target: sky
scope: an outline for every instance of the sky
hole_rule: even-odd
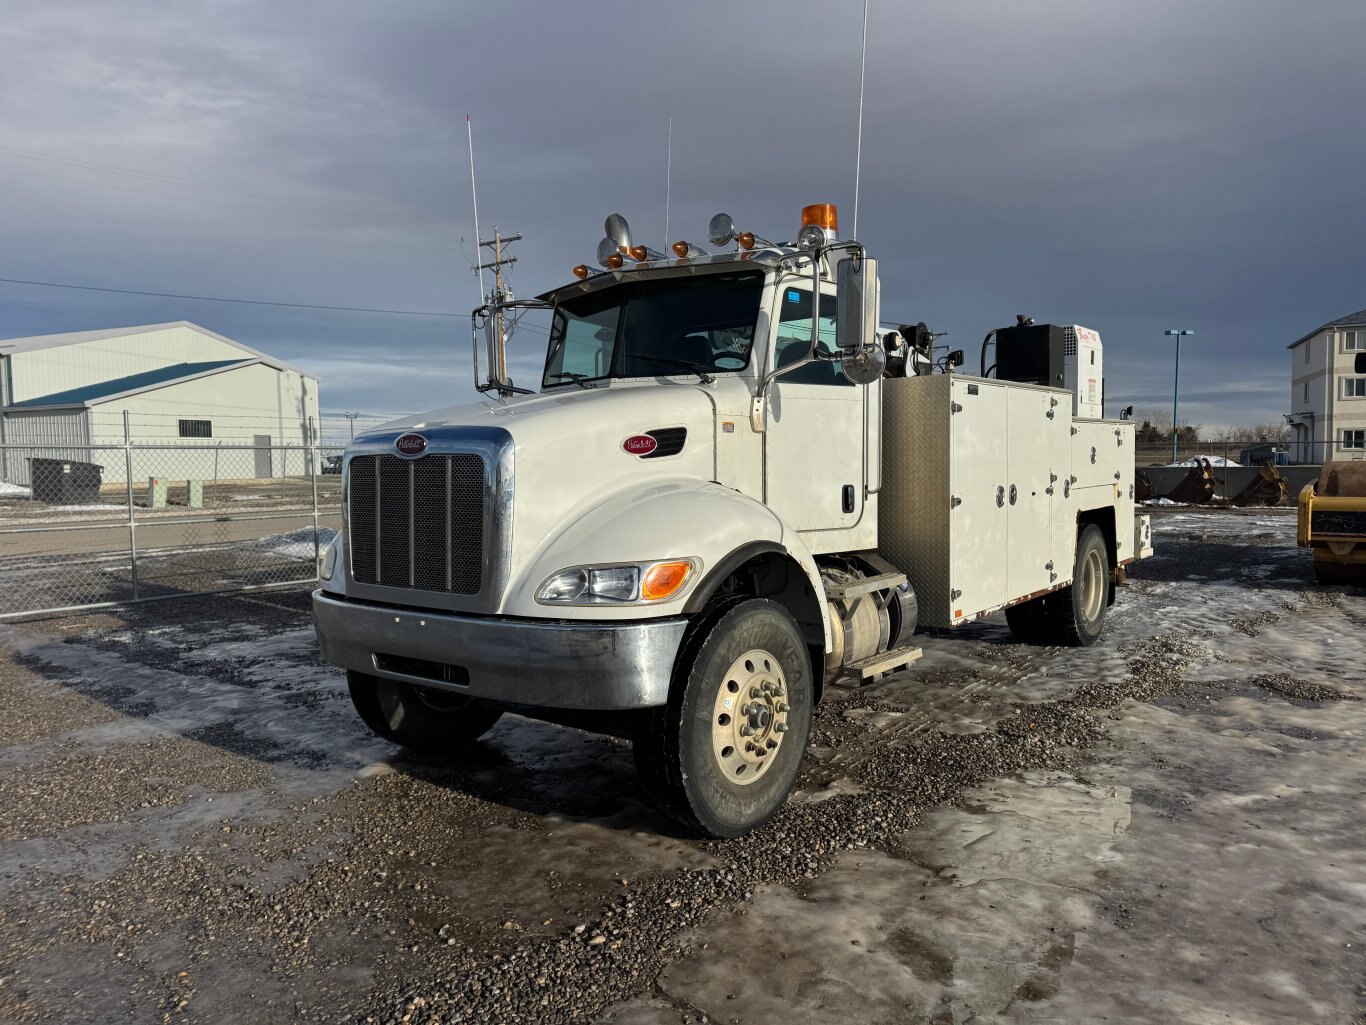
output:
[[[386,415],[449,405],[472,397],[468,310],[478,304],[465,115],[472,116],[481,231],[523,232],[510,282],[525,297],[566,282],[573,264],[591,262],[607,212],[625,214],[638,241],[703,243],[708,217],[722,209],[761,237],[793,238],[805,203],[838,203],[845,236],[852,230],[862,5],[859,0],[528,3],[159,0],[10,3],[0,24],[0,277],[118,289],[454,315],[400,316],[157,298],[0,283],[0,338],[188,319],[317,373],[324,410]],[[1211,428],[1276,421],[1289,409],[1289,344],[1323,323],[1366,306],[1366,5],[1359,0],[1109,0],[919,3],[870,0],[859,237],[881,261],[884,322],[924,321],[975,362],[983,334],[1020,314],[1098,329],[1105,343],[1107,409],[1171,410],[1174,350],[1165,328],[1194,330],[1181,349],[1181,419]],[[515,379],[534,386],[545,347],[544,329],[528,322],[511,343]]]

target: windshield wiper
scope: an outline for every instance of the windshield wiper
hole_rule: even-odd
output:
[[[571,380],[582,388],[587,389],[597,388],[596,384],[591,382],[587,375],[571,372],[562,372],[548,375],[551,378],[557,380]]]
[[[676,366],[689,371],[698,375],[701,383],[706,384],[713,383],[714,377],[706,372],[700,365],[671,357],[654,355],[636,354],[633,358]]]

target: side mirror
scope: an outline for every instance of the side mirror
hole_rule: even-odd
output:
[[[1357,374],[1366,374],[1366,352],[1356,354],[1355,361],[1354,372]]]
[[[848,258],[837,263],[836,328],[836,346],[846,351],[863,349],[872,345],[877,326],[877,279],[876,260],[866,257]]]
[[[963,365],[965,358],[964,350],[953,350],[946,356],[945,361],[947,367],[951,368]]]

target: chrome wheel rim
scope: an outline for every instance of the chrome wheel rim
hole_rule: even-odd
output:
[[[1082,565],[1081,580],[1082,593],[1081,612],[1083,620],[1088,624],[1096,622],[1099,617],[1105,597],[1105,584],[1101,553],[1093,548],[1087,552]]]
[[[736,658],[720,681],[712,714],[712,750],[716,764],[727,780],[738,785],[749,785],[761,778],[775,760],[788,730],[789,698],[782,668],[777,658],[765,649],[752,649]]]

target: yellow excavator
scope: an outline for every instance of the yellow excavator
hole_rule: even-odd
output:
[[[1366,586],[1366,460],[1336,460],[1323,463],[1319,480],[1306,485],[1300,492],[1298,507],[1298,545],[1312,549],[1319,582]],[[1355,373],[1366,374],[1366,353],[1358,353],[1355,360]]]
[[[1300,491],[1298,513],[1298,545],[1312,548],[1317,578],[1322,583],[1354,584],[1366,587],[1366,461],[1331,461],[1323,464],[1319,480],[1307,485]]]

